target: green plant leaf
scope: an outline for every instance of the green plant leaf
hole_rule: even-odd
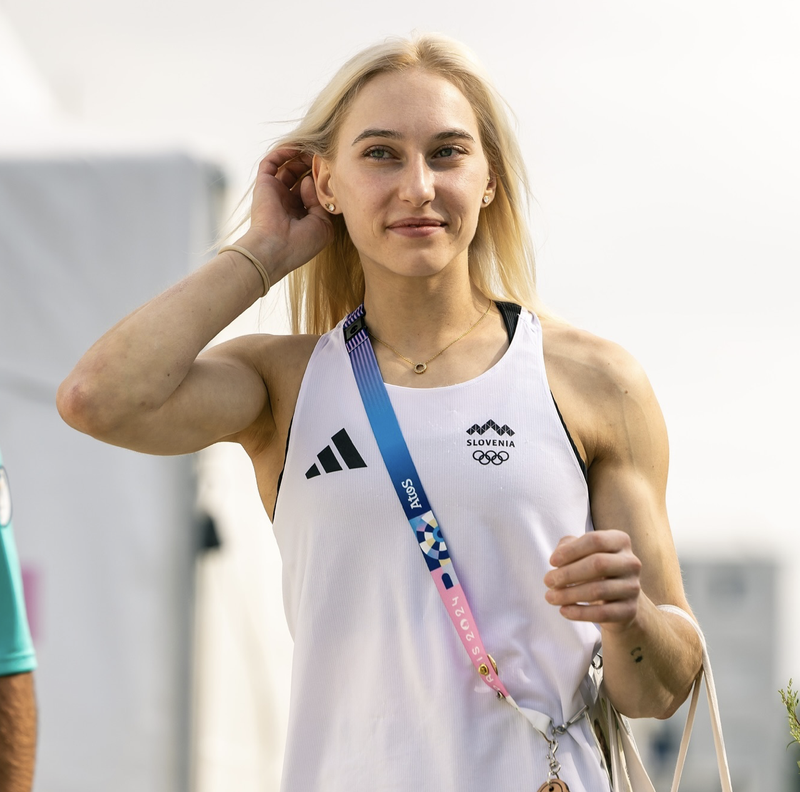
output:
[[[793,680],[790,679],[786,690],[780,689],[779,692],[782,701],[787,711],[787,715],[789,723],[789,729],[792,740],[787,746],[787,750],[791,745],[800,744],[800,720],[798,717],[798,708],[800,708],[800,697],[797,691],[792,689]],[[797,765],[800,769],[800,760]]]

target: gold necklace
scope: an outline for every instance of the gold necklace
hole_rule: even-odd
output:
[[[490,301],[485,312],[480,316],[478,320],[459,336],[426,361],[417,363],[401,354],[397,349],[376,336],[370,331],[368,331],[371,338],[391,350],[397,356],[412,366],[414,372],[418,374],[423,374],[426,370],[429,363],[438,357],[458,341],[462,339],[468,334],[487,316],[492,305],[492,301]]]

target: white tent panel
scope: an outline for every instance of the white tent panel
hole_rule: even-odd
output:
[[[31,615],[40,664],[37,681],[40,716],[40,738],[36,788],[50,792],[173,791],[188,788],[194,562],[198,539],[194,529],[195,487],[191,458],[153,458],[103,445],[66,427],[53,406],[56,387],[87,346],[124,314],[184,275],[211,241],[216,194],[221,181],[217,169],[179,152],[108,153],[103,155],[0,157],[0,440],[13,485],[17,540],[31,595]]]

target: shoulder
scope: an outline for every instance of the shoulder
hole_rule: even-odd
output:
[[[247,373],[266,388],[267,401],[263,412],[253,424],[234,438],[252,455],[260,453],[269,447],[273,439],[283,437],[287,431],[304,375],[310,359],[319,340],[319,336],[309,335],[285,335],[251,334],[236,337],[208,349],[200,358]]]
[[[595,393],[599,390],[608,397],[623,396],[650,388],[649,382],[643,368],[633,356],[618,344],[576,327],[552,320],[544,319],[542,323],[543,346],[546,364],[557,369],[560,375],[567,376],[571,384],[581,390],[591,389]]]
[[[588,465],[602,456],[630,454],[630,445],[637,443],[645,436],[666,444],[666,434],[660,409],[645,371],[636,359],[620,345],[578,328],[557,321],[544,319],[542,325],[544,356],[548,379],[554,395],[571,430],[573,425],[586,451]]]

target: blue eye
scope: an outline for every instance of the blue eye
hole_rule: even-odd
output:
[[[440,159],[455,159],[463,155],[467,154],[467,151],[459,146],[445,146],[436,151],[434,157]]]

